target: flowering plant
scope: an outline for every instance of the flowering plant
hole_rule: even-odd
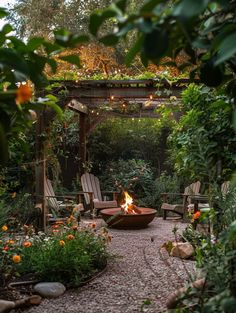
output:
[[[9,231],[8,226],[4,224],[0,229],[0,279],[3,286],[16,277],[22,275],[29,273],[34,273],[36,278],[49,281],[58,281],[71,286],[77,286],[106,265],[108,255],[106,247],[111,240],[111,237],[106,228],[97,229],[96,223],[91,223],[85,226],[65,224],[61,222],[53,224],[48,235],[42,232],[35,234],[29,226],[25,225],[22,228],[22,233],[17,235]]]

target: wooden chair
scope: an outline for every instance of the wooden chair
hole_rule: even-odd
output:
[[[81,182],[82,188],[84,193],[85,192],[84,196],[86,205],[90,207],[91,214],[96,215],[98,215],[99,210],[106,208],[118,207],[117,200],[117,195],[120,193],[116,191],[106,191],[101,192],[100,183],[99,184],[99,179],[92,174],[90,173],[84,173],[81,177]],[[101,197],[104,195],[112,195],[113,200],[112,201],[106,200],[106,198]]]
[[[48,222],[54,222],[60,220],[66,220],[69,215],[71,214],[72,210],[72,209],[76,207],[79,212],[83,212],[84,210],[82,203],[77,203],[78,198],[77,194],[73,195],[56,195],[52,186],[51,180],[47,179],[46,177],[44,187],[45,185],[45,192],[46,206],[48,214]]]
[[[208,200],[208,196],[207,195],[200,195],[200,197],[202,196],[202,202],[201,199],[197,200],[196,201],[195,206],[196,206],[195,210],[201,209],[205,209],[210,208],[210,204],[205,202]],[[221,186],[220,190],[222,198],[225,198],[229,192],[230,190],[230,181],[224,181],[221,185]]]
[[[190,200],[189,201],[189,196],[199,194],[201,184],[200,181],[198,181],[194,183],[185,188],[184,193],[164,193],[160,195],[163,197],[163,203],[161,207],[163,211],[163,219],[165,220],[167,217],[167,212],[171,212],[175,213],[179,215],[183,218]],[[172,204],[168,203],[168,198],[172,197],[182,197],[182,203],[178,204]]]

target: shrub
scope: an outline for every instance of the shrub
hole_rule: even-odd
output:
[[[136,159],[124,160],[120,159],[120,160],[114,162],[110,162],[107,166],[102,176],[100,176],[101,182],[105,190],[114,189],[114,187],[118,188],[121,190],[126,190],[134,195],[135,198],[139,200],[146,195],[146,191],[149,189],[153,182],[153,173],[152,169],[149,164],[142,160],[134,160]]]
[[[167,173],[162,173],[161,176],[153,181],[146,190],[146,192],[145,196],[141,199],[140,203],[146,206],[154,208],[161,213],[160,208],[162,203],[161,194],[166,192],[167,193],[178,193],[182,192],[182,186],[186,184],[184,184],[184,179],[179,177],[175,175],[171,176],[166,174]],[[172,201],[181,201],[181,199],[172,199]]]
[[[35,234],[32,228],[24,225],[22,229],[26,236],[15,235],[6,225],[2,225],[0,232],[1,239],[0,242],[0,281],[2,286],[6,285],[11,280],[19,276],[23,276],[27,274],[32,274],[37,279],[45,281],[57,281],[71,287],[76,286],[90,278],[98,271],[104,268],[107,262],[108,254],[106,247],[111,238],[106,229],[104,227],[98,234],[92,226],[85,228],[69,227],[63,225],[55,224],[51,235],[49,236],[43,233]]]

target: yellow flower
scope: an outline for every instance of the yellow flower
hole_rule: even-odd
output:
[[[59,243],[62,247],[63,246],[65,245],[65,241],[64,240],[60,240]]]
[[[21,261],[21,256],[19,255],[14,255],[12,258],[13,262],[16,263],[20,263]]]
[[[7,225],[3,225],[1,229],[3,230],[1,231],[7,231],[8,229]]]
[[[19,88],[17,89],[16,96],[16,103],[19,104],[26,102],[30,100],[32,96],[32,89],[29,85],[25,84],[20,84]]]
[[[32,243],[28,241],[27,241],[23,243],[23,246],[26,248],[30,247],[31,245],[32,247]]]

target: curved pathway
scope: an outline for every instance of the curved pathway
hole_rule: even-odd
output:
[[[60,313],[139,313],[146,312],[151,313],[166,312],[165,303],[170,293],[182,286],[189,279],[189,273],[192,273],[194,269],[194,261],[184,261],[177,258],[171,258],[162,247],[163,243],[169,240],[174,240],[173,227],[177,226],[181,232],[187,225],[177,221],[164,221],[160,218],[155,218],[148,228],[141,230],[111,230],[112,240],[110,244],[110,251],[117,256],[109,261],[107,271],[86,285],[76,290],[69,290],[62,296],[56,299],[46,299],[37,307],[32,307],[26,312],[35,313],[49,313],[53,312]]]

